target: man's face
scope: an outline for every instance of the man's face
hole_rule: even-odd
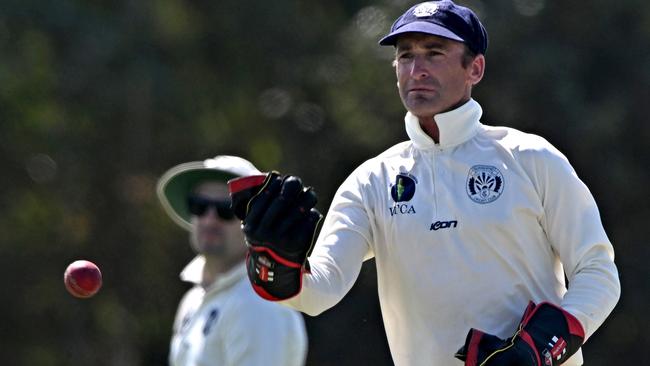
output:
[[[240,227],[240,222],[233,215],[230,219],[225,219],[219,216],[218,210],[212,204],[208,204],[206,210],[201,214],[192,214],[191,218],[192,228],[190,238],[193,249],[199,254],[219,256],[225,259],[240,260],[244,258],[246,249],[243,236]],[[202,206],[206,207],[205,203],[212,201],[220,201],[229,205],[230,199],[227,184],[215,181],[208,181],[200,184],[193,190],[193,195]]]
[[[406,109],[419,118],[427,118],[453,109],[470,99],[472,85],[476,84],[482,78],[484,66],[484,59],[482,55],[477,56],[466,68],[462,63],[465,50],[465,44],[444,38],[421,33],[406,33],[398,38],[396,46],[396,54],[395,65],[400,97]]]

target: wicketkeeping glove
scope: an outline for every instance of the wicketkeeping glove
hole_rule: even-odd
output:
[[[263,298],[275,301],[287,299],[297,295],[301,290],[303,273],[309,271],[308,257],[314,243],[318,226],[322,219],[320,212],[314,208],[317,202],[316,193],[310,188],[304,187],[299,177],[291,176],[281,176],[275,171],[264,176],[259,176],[248,179],[244,178],[235,180],[229,182],[233,209],[235,213],[242,221],[242,227],[249,248],[246,262],[249,279],[255,291]]]
[[[584,340],[584,331],[578,320],[573,316],[559,307],[547,302],[536,305],[530,302],[514,335],[505,340],[472,328],[468,334],[464,346],[456,352],[455,357],[465,362],[465,366],[559,366],[578,350]]]

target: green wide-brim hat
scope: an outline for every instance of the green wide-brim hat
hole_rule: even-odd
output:
[[[240,157],[225,155],[219,155],[214,158],[201,161],[197,161],[180,164],[170,169],[162,175],[157,184],[157,195],[164,209],[173,221],[186,230],[191,230],[190,215],[187,205],[187,197],[198,184],[204,181],[219,181],[224,183],[233,178],[252,175],[262,174],[252,163]]]

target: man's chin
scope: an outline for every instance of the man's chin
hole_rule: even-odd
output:
[[[213,245],[211,246],[203,246],[199,249],[199,253],[205,255],[220,256],[226,253],[226,250],[224,246],[221,245],[217,246]]]
[[[411,112],[414,115],[420,117],[431,117],[441,112],[444,108],[434,101],[421,98],[414,98],[406,101],[404,104],[407,110]]]
[[[433,117],[441,112],[437,110],[426,109],[416,108],[407,108],[408,111],[413,115],[419,119],[426,119],[433,118]]]
[[[443,106],[436,103],[409,103],[406,107],[408,111],[415,116],[419,118],[431,118],[439,114],[447,112],[456,108],[456,106]]]
[[[197,252],[201,254],[212,255],[219,255],[225,253],[225,246],[222,240],[200,240],[194,243],[194,247]]]

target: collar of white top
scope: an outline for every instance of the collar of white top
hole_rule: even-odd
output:
[[[244,263],[241,263],[216,278],[213,284],[209,286],[208,291],[217,291],[231,286],[242,278],[246,276],[246,268]],[[205,257],[202,255],[198,255],[189,263],[186,266],[183,270],[180,275],[181,280],[198,285],[201,283],[203,269],[205,265]]]
[[[438,145],[439,148],[449,148],[460,144],[470,139],[475,135],[479,125],[479,120],[482,115],[482,109],[477,101],[471,99],[461,106],[451,111],[435,115],[434,118],[437,124],[439,131],[439,144],[436,144],[432,138],[421,128],[418,118],[409,112],[405,115],[405,125],[407,133],[417,149],[430,149]]]

